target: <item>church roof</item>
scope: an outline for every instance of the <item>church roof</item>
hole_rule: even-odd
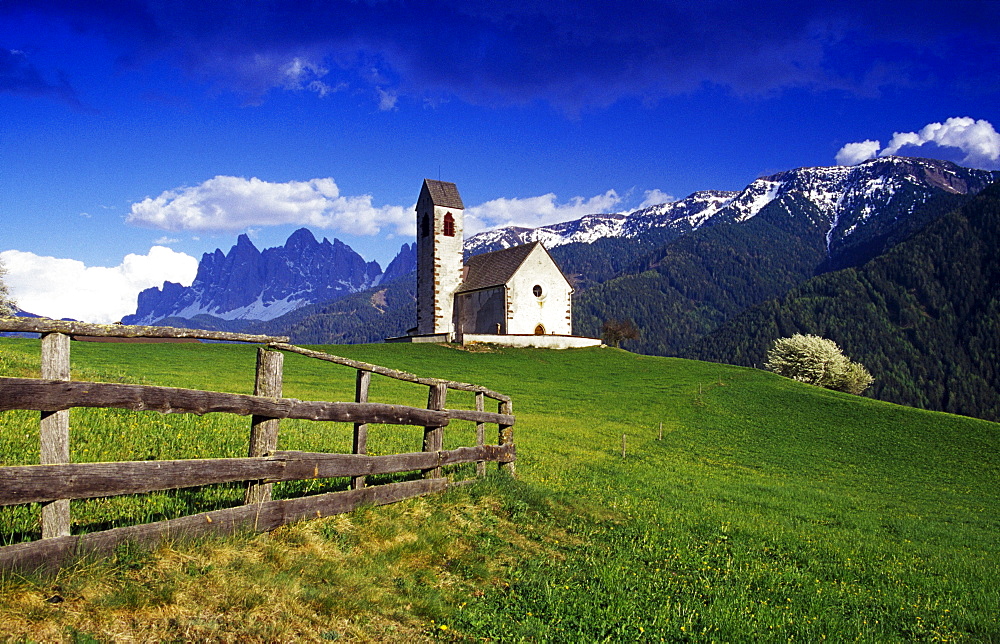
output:
[[[456,292],[464,292],[499,286],[506,284],[533,250],[542,244],[538,241],[478,255],[469,258],[465,265],[465,279]]]
[[[426,190],[434,205],[448,208],[461,209],[465,209],[458,191],[457,187],[454,183],[448,182],[425,179],[423,189]]]

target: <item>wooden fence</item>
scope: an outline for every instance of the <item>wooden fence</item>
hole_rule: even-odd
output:
[[[363,504],[385,504],[446,489],[450,482],[441,474],[444,465],[476,462],[476,476],[484,474],[487,462],[497,462],[504,471],[514,474],[513,409],[510,397],[472,384],[429,378],[290,345],[285,338],[163,327],[99,325],[41,319],[0,318],[0,331],[41,333],[41,379],[0,377],[0,411],[21,409],[40,412],[40,465],[0,466],[0,505],[41,503],[41,540],[0,547],[0,570],[27,570],[57,566],[79,555],[107,553],[125,541],[149,544],[168,538],[269,530],[296,520],[347,512]],[[167,387],[74,381],[70,377],[70,340],[72,336],[98,338],[189,338],[263,344],[258,349],[254,395],[246,395]],[[251,416],[249,455],[245,458],[232,458],[90,463],[70,463],[69,408],[92,407],[198,414],[220,412]],[[244,505],[157,522],[71,536],[70,500],[148,492],[247,481]],[[354,402],[301,401],[282,397],[284,351],[354,368],[357,373]],[[353,453],[347,454],[277,451],[279,424],[282,418],[353,423]],[[423,427],[423,452],[382,456],[367,456],[368,425],[374,423]],[[427,408],[368,402],[368,391],[372,373],[429,387]],[[273,482],[350,476],[349,490],[280,500],[271,500]],[[443,431],[452,419],[476,423],[476,445],[444,451]],[[422,471],[420,479],[367,487],[366,475]],[[448,389],[475,393],[475,410],[446,409]],[[485,444],[485,425],[498,426],[498,444]],[[485,412],[485,397],[498,402],[498,412]]]

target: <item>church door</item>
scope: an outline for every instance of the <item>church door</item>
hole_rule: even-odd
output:
[[[542,324],[538,324],[535,328],[534,333],[536,335],[543,335],[545,334],[545,330],[543,325]]]

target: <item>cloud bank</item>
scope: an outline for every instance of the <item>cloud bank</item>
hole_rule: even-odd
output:
[[[983,169],[1000,169],[1000,135],[987,120],[976,120],[969,117],[952,117],[941,123],[930,123],[917,132],[895,132],[886,147],[882,149],[879,141],[866,140],[845,145],[837,153],[836,160],[839,165],[853,165],[878,156],[926,156],[953,160],[965,166]]]
[[[172,281],[187,286],[191,284],[196,274],[198,262],[195,258],[162,246],[153,246],[146,255],[128,254],[118,266],[110,267],[88,266],[77,260],[41,256],[28,252],[10,250],[0,253],[0,258],[8,269],[6,280],[13,297],[22,310],[57,319],[66,317],[93,323],[112,323],[136,311],[138,294],[146,288],[162,286],[164,281]]]
[[[558,203],[556,195],[551,193],[541,196],[526,198],[499,198],[465,210],[465,234],[469,236],[488,229],[509,226],[516,226],[533,228],[576,219],[589,214],[613,212],[623,199],[613,190],[609,190],[603,194],[588,198],[574,197],[563,203]]]
[[[227,0],[96,2],[69,0],[10,0],[0,4],[0,18],[30,15],[106,40],[121,54],[120,65],[139,67],[164,61],[194,78],[258,103],[273,90],[314,91],[320,96],[347,86],[365,90],[382,109],[391,109],[399,96],[430,100],[453,96],[478,105],[525,104],[541,100],[569,111],[605,106],[628,96],[647,101],[715,85],[743,95],[759,95],[783,89],[836,90],[871,96],[886,87],[909,87],[930,83],[989,95],[1000,87],[993,61],[1000,57],[1000,3],[971,0],[932,1],[914,0],[788,2],[784,0],[736,3],[725,0],[636,0],[625,5],[604,1],[494,3],[489,0],[394,1],[298,3],[270,0],[234,5]],[[39,84],[30,69],[21,68],[31,84]]]
[[[269,226],[296,225],[328,229],[351,235],[374,235],[384,231],[405,236],[416,235],[413,208],[394,205],[372,206],[372,195],[342,196],[333,179],[327,178],[277,183],[231,176],[217,176],[198,185],[166,191],[154,198],[149,197],[131,206],[128,223],[170,231],[236,231]],[[492,228],[511,225],[535,227],[576,219],[588,214],[614,212],[624,199],[614,189],[588,198],[578,196],[561,203],[554,194],[525,198],[500,198],[466,209],[466,233],[471,234]],[[673,198],[657,189],[645,192],[646,201],[660,204]]]
[[[327,178],[273,183],[254,178],[217,176],[196,186],[177,188],[134,204],[127,219],[128,223],[172,231],[235,231],[253,227],[289,224],[310,226],[357,235],[374,235],[387,228],[398,234],[415,234],[413,217],[400,206],[373,207],[371,195],[343,196],[333,179]]]

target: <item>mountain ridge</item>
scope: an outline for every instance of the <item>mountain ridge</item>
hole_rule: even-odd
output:
[[[828,225],[828,248],[842,242],[879,215],[878,205],[889,206],[896,194],[915,190],[920,195],[909,204],[911,213],[914,205],[939,192],[958,194],[977,192],[993,181],[1000,179],[1000,172],[965,168],[951,162],[910,157],[888,157],[871,159],[854,166],[833,166],[801,167],[758,178],[740,191],[701,190],[680,200],[639,209],[626,214],[588,215],[579,219],[533,228],[511,226],[478,233],[465,241],[467,256],[540,240],[550,249],[572,243],[591,243],[601,238],[614,237],[636,238],[653,229],[666,228],[675,232],[677,236],[723,221],[746,222],[761,212],[768,203],[789,193],[799,193],[816,205],[822,219],[815,223]]]
[[[241,321],[270,320],[310,304],[335,300],[377,285],[386,279],[396,279],[415,269],[415,244],[404,244],[384,273],[378,263],[366,261],[349,246],[338,239],[318,241],[308,229],[302,227],[291,234],[284,245],[259,251],[246,234],[239,235],[236,243],[227,254],[220,249],[202,256],[195,279],[188,288],[170,281],[139,293],[136,313],[122,319],[125,324],[152,324],[167,319],[175,319],[207,322],[205,316],[229,323]]]

